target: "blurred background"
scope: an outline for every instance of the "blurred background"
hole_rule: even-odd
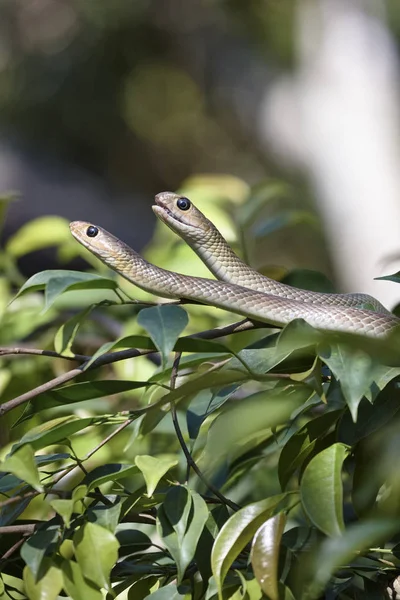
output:
[[[153,194],[165,190],[180,190],[191,196],[253,265],[267,273],[300,286],[310,285],[304,273],[298,278],[294,269],[322,271],[340,291],[368,291],[392,308],[400,299],[398,285],[373,279],[400,269],[400,182],[399,71],[400,3],[392,0],[142,0],[0,0],[0,191],[9,210],[4,233],[6,240],[33,218],[56,214],[68,220],[93,219],[141,251],[150,241],[156,221],[151,210]],[[47,220],[38,228],[46,253],[37,241],[20,251],[11,245],[25,276],[57,265],[55,220]],[[148,256],[162,263],[163,232]],[[185,272],[186,265],[178,257],[171,266]],[[18,199],[8,202],[16,191]]]

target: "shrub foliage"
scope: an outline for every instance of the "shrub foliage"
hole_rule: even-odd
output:
[[[349,336],[320,334],[298,319],[281,331],[248,321],[236,321],[213,309],[170,302],[162,304],[140,293],[140,301],[129,299],[133,289],[100,266],[100,274],[61,270],[40,272],[22,285],[15,260],[37,247],[56,244],[64,258],[80,251],[63,222],[40,219],[17,233],[3,252],[1,358],[0,370],[2,458],[0,465],[0,599],[102,599],[262,599],[375,598],[396,597],[400,549],[399,407],[400,339],[397,335],[384,342]],[[271,185],[259,190],[242,212],[271,200]],[[7,304],[17,285],[21,288],[8,308]]]

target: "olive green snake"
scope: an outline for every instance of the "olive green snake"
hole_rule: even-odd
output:
[[[75,221],[70,224],[71,233],[78,241],[108,266],[141,289],[166,298],[190,300],[230,311],[281,328],[297,318],[304,319],[308,324],[322,331],[351,333],[373,337],[385,337],[400,324],[400,319],[390,313],[373,297],[363,294],[326,294],[297,289],[272,280],[260,274],[239,259],[215,227],[187,198],[168,192],[156,195],[156,203],[153,209],[157,216],[186,241],[202,259],[218,280],[183,275],[160,268],[148,262],[126,244],[99,226],[84,221]],[[373,309],[360,308],[367,306]]]

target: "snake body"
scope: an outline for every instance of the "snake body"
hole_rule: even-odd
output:
[[[265,293],[302,302],[332,306],[367,308],[381,313],[390,314],[384,306],[376,299],[366,294],[338,294],[322,293],[299,289],[268,278],[246,264],[235,254],[221,234],[211,221],[187,198],[171,192],[162,192],[155,197],[156,204],[153,208],[154,214],[183,239],[196,253],[218,279],[239,285]]]
[[[260,321],[280,327],[284,326],[296,318],[302,318],[313,327],[325,331],[335,331],[365,335],[372,337],[383,337],[399,326],[400,322],[394,315],[374,313],[368,310],[313,304],[266,294],[233,284],[202,278],[182,275],[159,268],[145,260],[126,244],[102,228],[87,222],[75,221],[70,224],[71,233],[78,241],[111,268],[142,289],[163,297],[187,299],[224,309]]]

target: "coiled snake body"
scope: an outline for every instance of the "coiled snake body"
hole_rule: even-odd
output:
[[[125,278],[141,288],[162,297],[191,300],[220,308],[279,327],[284,326],[296,318],[301,318],[314,327],[323,331],[334,331],[364,335],[371,337],[384,337],[400,325],[400,320],[388,312],[376,300],[364,295],[348,295],[322,294],[329,302],[313,304],[314,296],[322,296],[313,292],[304,292],[311,300],[306,300],[303,291],[288,287],[293,297],[283,297],[266,293],[232,283],[182,275],[159,268],[145,260],[126,244],[102,228],[87,222],[75,221],[70,224],[71,233],[78,241],[106,264]],[[372,303],[374,308],[386,312],[377,312],[353,307],[365,302]],[[346,305],[328,304],[338,296],[348,298]]]

